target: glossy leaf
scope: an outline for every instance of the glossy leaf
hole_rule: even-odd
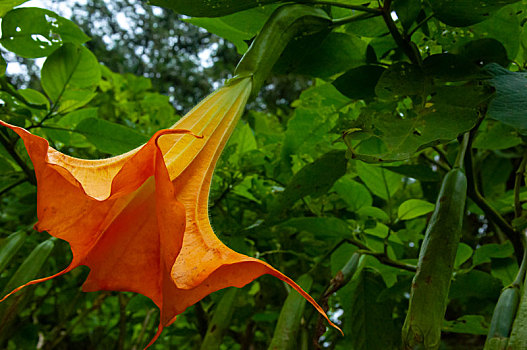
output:
[[[347,205],[347,209],[351,211],[357,211],[361,208],[371,206],[373,202],[371,195],[367,188],[363,185],[355,181],[349,176],[345,175],[335,182],[333,188],[339,195],[344,201]]]
[[[20,56],[30,58],[44,57],[49,55],[64,43],[73,43],[80,44],[84,43],[90,39],[72,22],[62,17],[51,11],[38,8],[20,8],[10,11],[2,20],[1,28],[2,30],[2,36],[0,42],[6,49],[15,53]]]
[[[53,103],[60,105],[59,110],[62,111],[70,110],[82,106],[88,102],[93,98],[95,89],[101,78],[101,73],[97,59],[90,51],[83,47],[72,44],[65,44],[46,59],[41,72],[42,78],[41,83],[43,89]]]

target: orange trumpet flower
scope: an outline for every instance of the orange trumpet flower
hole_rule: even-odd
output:
[[[157,339],[163,328],[175,321],[177,315],[212,292],[231,286],[241,287],[264,274],[270,274],[284,281],[301,294],[335,327],[318,304],[292,280],[265,262],[235,252],[226,246],[216,237],[209,222],[208,199],[212,173],[220,154],[242,113],[252,89],[251,78],[243,78],[211,94],[168,130],[158,131],[145,145],[119,156],[101,160],[84,160],[65,155],[50,147],[47,141],[19,127],[0,122],[18,134],[22,139],[34,166],[37,180],[37,229],[70,243],[73,255],[72,263],[64,270],[54,275],[32,281],[10,293],[6,297],[27,285],[38,283],[62,275],[80,265],[89,266],[90,272],[82,287],[84,291],[110,290],[135,292],[147,296],[159,307],[161,314],[157,333],[147,347]]]

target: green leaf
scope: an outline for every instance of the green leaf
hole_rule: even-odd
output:
[[[460,243],[458,246],[455,260],[454,267],[457,269],[471,257],[473,253],[473,249],[468,245],[464,243]]]
[[[449,25],[461,27],[471,25],[486,20],[495,12],[504,6],[518,1],[519,0],[501,0],[497,1],[493,0],[457,0],[453,1],[447,0],[429,0],[430,4],[434,12],[436,18]]]
[[[497,300],[499,296],[502,286],[502,282],[484,271],[474,270],[469,271],[469,272],[456,275],[452,282],[449,295],[449,299],[465,299],[465,298],[488,299]]]
[[[393,113],[393,104],[372,104],[364,109],[355,123],[357,127],[345,135],[345,140],[354,157],[367,162],[381,162],[403,160],[412,157],[417,151],[435,144],[452,140],[462,133],[471,129],[478,120],[478,105],[488,99],[489,93],[486,87],[475,84],[466,84],[461,86],[447,86],[436,88],[432,99],[423,106],[415,106],[407,107],[397,113]]]
[[[381,167],[360,162],[356,162],[357,173],[361,180],[369,189],[372,193],[385,200],[394,195],[401,185],[402,176],[385,169]]]
[[[22,57],[31,58],[43,57],[49,55],[64,43],[72,43],[81,44],[91,39],[86,35],[72,22],[62,17],[51,11],[38,8],[20,8],[10,11],[2,20],[1,28],[2,30],[2,36],[0,42],[6,49],[13,52]]]
[[[29,0],[2,0],[2,2],[0,2],[0,18],[1,18],[13,8],[24,3],[25,2]]]
[[[514,281],[516,276],[518,272],[518,265],[515,259],[511,258],[493,258],[491,264],[491,275],[496,278],[502,281],[503,286],[506,286],[510,284]]]
[[[101,78],[101,71],[96,57],[86,48],[72,44],[65,44],[47,58],[43,66],[41,74],[41,80],[42,88],[54,103],[60,103],[59,111],[71,110],[82,106],[88,102],[93,98],[95,90]]]
[[[473,259],[473,265],[476,266],[485,263],[490,263],[492,258],[505,258],[513,256],[514,250],[511,243],[508,242],[503,244],[486,244],[476,249]]]
[[[398,0],[393,2],[392,9],[396,12],[398,19],[401,23],[404,29],[408,30],[417,19],[418,15],[421,10],[421,2],[412,0]]]
[[[396,166],[385,166],[384,168],[396,173],[401,174],[407,177],[415,179],[422,182],[439,182],[441,179],[440,175],[437,172],[433,171],[429,165],[419,164],[403,164]]]
[[[517,131],[512,127],[496,121],[489,120],[478,128],[478,132],[473,144],[473,148],[488,150],[500,150],[514,147],[521,144],[522,140],[519,136]]]
[[[327,240],[334,240],[343,239],[351,234],[351,229],[349,225],[346,221],[332,217],[323,218],[325,217],[300,217],[290,219],[278,225],[277,228],[288,227],[292,228],[300,232],[308,232],[314,235],[316,239]]]
[[[491,75],[489,81],[496,89],[496,93],[494,98],[490,103],[488,109],[488,116],[493,119],[498,120],[507,125],[509,125],[523,132],[527,132],[527,119],[524,112],[527,108],[527,93],[525,86],[527,83],[527,75],[523,72],[512,72],[494,63],[485,66],[485,71]]]
[[[468,58],[463,56],[449,53],[445,53],[428,56],[423,62],[423,68],[426,74],[443,81],[458,81],[469,80],[480,76],[480,68]]]
[[[433,211],[435,207],[435,205],[426,201],[417,199],[411,199],[407,200],[400,205],[398,209],[398,216],[400,220],[409,220],[429,213]]]
[[[113,155],[116,155],[124,153],[148,141],[147,137],[130,128],[101,119],[87,118],[80,122],[75,129],[75,131],[85,136],[99,151]]]
[[[488,331],[488,323],[484,316],[478,315],[464,315],[455,320],[447,321],[445,319],[442,327],[442,331],[446,332],[457,333],[463,333],[481,335],[486,335]]]
[[[402,96],[419,95],[424,93],[426,85],[425,76],[420,67],[404,62],[397,62],[383,72],[375,88],[376,95],[384,99],[397,98]]]
[[[272,216],[277,214],[290,207],[298,200],[308,195],[315,197],[325,194],[329,190],[336,180],[343,176],[346,171],[347,160],[345,157],[345,151],[339,150],[334,150],[325,154],[313,162],[305,166],[296,173],[291,179],[284,191],[277,196],[270,214]]]
[[[4,58],[0,55],[0,77],[3,77],[5,75],[7,67],[7,64]]]
[[[209,32],[217,35],[233,43],[236,47],[239,54],[243,54],[247,51],[248,47],[247,41],[254,37],[260,30],[271,14],[276,7],[274,6],[265,6],[256,8],[241,12],[228,15],[223,17],[213,18],[191,18],[187,20],[188,22],[201,27],[205,29]]]
[[[218,0],[214,1],[206,0],[150,0],[149,3],[153,5],[160,6],[174,10],[174,11],[188,16],[197,17],[218,17],[245,10],[259,6],[280,1],[281,0]]]
[[[352,349],[356,350],[379,349],[391,349],[396,348],[398,333],[392,319],[392,307],[388,301],[379,302],[378,297],[386,287],[385,283],[378,273],[376,273],[369,269],[363,269],[358,276],[351,281],[350,288],[342,288],[338,294],[341,298],[345,317],[344,327],[344,333],[351,339]]]
[[[370,37],[370,38],[383,36],[389,33],[389,31],[381,15],[366,19],[352,22],[344,26],[345,31],[348,33],[352,33],[356,35],[363,37]]]
[[[459,54],[477,65],[482,66],[493,62],[503,66],[507,66],[509,62],[507,55],[507,51],[501,42],[492,38],[482,38],[484,39],[473,40],[469,41],[459,49]]]
[[[362,40],[356,36],[344,33],[332,32],[324,38],[320,44],[311,42],[311,45],[317,45],[316,50],[312,50],[308,56],[298,55],[299,62],[292,62],[289,64],[293,73],[304,74],[325,79],[329,79],[332,76],[349,70],[366,62],[366,52],[367,44]]]
[[[374,65],[364,65],[350,70],[336,79],[333,84],[342,94],[352,99],[359,99],[370,100],[375,97],[375,88],[379,79],[385,70],[383,67]]]
[[[36,90],[28,88],[26,89],[21,89],[17,91],[21,96],[25,98],[27,102],[37,105],[42,105],[46,106],[46,108],[50,109],[50,104],[48,99],[40,92]]]
[[[363,207],[371,206],[373,201],[370,193],[367,188],[363,185],[353,180],[351,176],[345,175],[335,182],[333,188],[346,203],[348,207],[346,208],[353,212],[358,210]]]
[[[385,222],[389,220],[389,216],[388,215],[385,211],[379,208],[371,206],[366,206],[359,208],[356,213],[361,216],[368,217],[369,217],[380,220],[381,222]]]

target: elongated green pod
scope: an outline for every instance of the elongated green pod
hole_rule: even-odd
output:
[[[296,36],[312,34],[328,28],[333,23],[324,11],[310,6],[298,4],[285,5],[275,10],[236,67],[234,80],[240,77],[253,76],[253,95],[258,92],[269,74],[272,68],[289,42]]]
[[[238,288],[229,288],[222,297],[215,310],[211,321],[208,327],[207,332],[201,345],[200,350],[212,350],[219,349],[225,334],[229,327],[231,318],[233,314]]]
[[[508,343],[507,348],[509,350],[522,350],[527,349],[527,290],[525,282],[524,285],[520,303],[520,304],[513,323],[512,329]]]
[[[298,345],[297,336],[306,301],[299,293],[292,291],[289,294],[284,303],[270,344],[267,350],[284,350],[295,349]],[[307,292],[309,292],[313,281],[310,275],[304,274],[298,280],[298,284]]]
[[[403,345],[407,349],[412,349],[417,346],[426,349],[439,349],[441,334],[441,329],[447,305],[454,264],[461,233],[467,189],[467,181],[464,172],[458,168],[454,168],[445,175],[433,214],[428,225],[420,252],[417,272],[413,280],[409,306],[402,332]]]
[[[51,238],[36,246],[19,267],[7,283],[1,295],[3,296],[10,292],[15,288],[31,280],[35,279],[52,251],[54,246],[54,242],[55,238]],[[0,344],[5,340],[4,335],[7,335],[6,329],[11,325],[18,311],[24,307],[30,289],[25,289],[0,304],[0,335]]]
[[[495,307],[492,318],[484,349],[485,350],[505,349],[506,347],[513,323],[518,307],[520,299],[520,287],[517,285],[512,285],[505,288],[502,292]]]
[[[13,233],[6,238],[2,245],[0,249],[0,272],[2,272],[9,263],[13,257],[18,251],[23,244],[27,236],[24,231],[18,231]]]

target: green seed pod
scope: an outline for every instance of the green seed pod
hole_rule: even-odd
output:
[[[253,95],[258,92],[276,62],[289,42],[296,36],[313,34],[327,28],[332,24],[331,20],[323,10],[300,4],[295,4],[291,5],[285,5],[275,10],[260,32],[256,37],[236,68],[234,80],[240,77],[253,76]]]
[[[507,287],[503,290],[495,307],[485,345],[485,350],[495,349],[496,344],[506,345],[512,328],[513,323],[518,307],[520,299],[520,289],[518,285],[513,285]]]
[[[448,300],[448,294],[452,277],[454,262],[461,233],[467,189],[467,181],[464,172],[457,167],[448,172],[443,180],[441,188],[434,211],[427,228],[420,252],[417,272],[413,280],[409,307],[402,333],[402,339],[405,349],[412,349],[420,345],[425,349],[439,349],[441,334],[441,329]]]
[[[225,293],[219,302],[214,312],[211,322],[210,322],[205,336],[200,348],[202,350],[209,350],[220,349],[224,336],[230,325],[230,321],[233,315],[238,288],[230,288]]]
[[[507,350],[523,350],[527,349],[527,289],[524,283],[523,292],[520,303],[512,328],[512,329],[508,343]]]
[[[55,237],[38,244],[19,267],[11,278],[7,283],[1,295],[3,296],[10,292],[15,288],[24,284],[32,280],[36,277],[52,251],[54,246]],[[0,303],[0,345],[4,342],[9,334],[8,329],[12,326],[18,311],[24,308],[25,304],[28,300],[28,293],[32,290],[27,289],[10,298]]]
[[[267,350],[285,350],[298,348],[298,343],[297,336],[301,321],[306,301],[300,294],[294,291],[291,291],[285,301],[283,306],[270,344]],[[304,274],[298,279],[298,283],[305,291],[309,292],[313,281],[311,276]]]

